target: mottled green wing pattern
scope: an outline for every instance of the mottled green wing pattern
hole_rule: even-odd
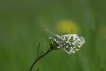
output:
[[[76,34],[68,34],[70,35],[66,35],[60,36],[60,44],[59,44],[62,49],[63,47],[63,50],[69,54],[74,53],[79,50],[81,46],[85,43],[85,39],[81,36]]]

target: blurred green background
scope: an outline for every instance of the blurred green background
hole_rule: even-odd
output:
[[[101,71],[101,69],[106,69],[106,0],[0,0],[0,71],[28,71],[30,67],[34,60],[35,60],[37,51],[37,47],[39,43],[41,44],[40,48],[40,52],[46,52],[47,48],[48,45],[49,47],[49,39],[48,41],[49,36],[54,36],[45,30],[47,28],[51,30],[53,32],[59,35],[63,34],[72,33],[76,33],[80,34],[85,38],[86,42],[78,52],[70,55],[66,53],[61,49],[59,50],[53,51],[39,61],[34,67],[32,71],[36,71],[37,67],[41,69],[38,71]],[[63,20],[67,20],[75,22],[73,23],[69,23],[72,25],[68,25],[71,27],[67,27],[67,21],[63,23],[66,23],[66,25],[62,25],[65,27],[61,27],[61,23]],[[71,26],[74,25],[74,28]],[[65,31],[63,30],[68,29]]]

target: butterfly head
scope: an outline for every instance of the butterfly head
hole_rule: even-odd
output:
[[[54,35],[54,39],[52,41],[51,37],[49,38],[51,42],[51,46],[54,46],[52,48],[58,50],[56,49],[60,49],[59,42],[60,44],[59,40],[60,42],[60,36],[56,34],[55,34],[49,30],[47,29],[45,29]],[[54,48],[54,47],[55,47],[56,48]]]

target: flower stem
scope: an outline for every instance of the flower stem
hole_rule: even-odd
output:
[[[30,71],[32,71],[32,69],[37,62],[43,57],[48,54],[51,50],[50,48],[49,50],[44,53],[44,54],[37,58],[35,60],[31,66],[29,70]]]

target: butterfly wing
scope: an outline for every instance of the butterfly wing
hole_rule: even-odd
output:
[[[60,44],[59,44],[63,49],[63,50],[69,54],[74,53],[79,50],[81,46],[85,43],[85,39],[81,36],[77,34],[67,34],[69,35],[64,35],[60,36]]]

